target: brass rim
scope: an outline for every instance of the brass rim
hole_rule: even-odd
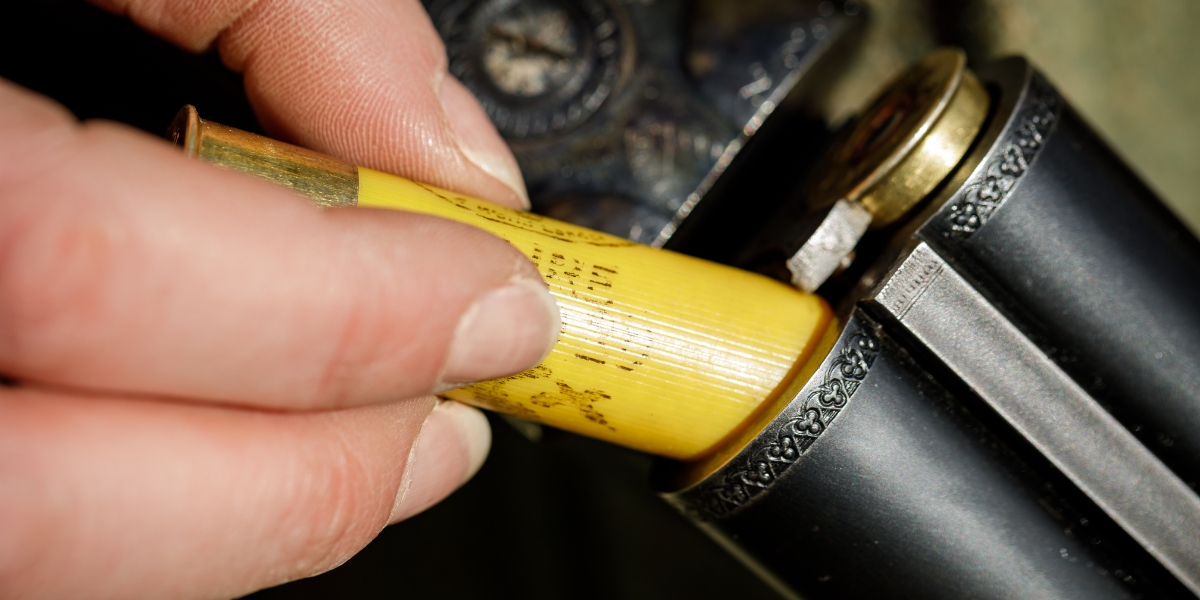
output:
[[[200,118],[195,107],[189,105],[181,109],[168,131],[168,137],[177,146],[181,146],[187,155],[200,158],[221,167],[251,175],[281,185],[326,207],[353,206],[357,203],[358,185],[358,170],[355,165],[315,152]]]
[[[894,222],[932,191],[963,158],[985,121],[989,105],[988,93],[966,66],[965,54],[959,49],[941,48],[931,52],[887,86],[849,131],[837,141],[819,170],[821,174],[807,194],[809,204],[815,207],[830,205],[840,199],[860,202],[873,214],[872,227],[877,228]]]

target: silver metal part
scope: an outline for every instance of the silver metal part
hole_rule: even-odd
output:
[[[842,199],[837,201],[811,236],[795,254],[785,262],[792,276],[792,284],[807,292],[815,292],[838,268],[842,266],[871,224],[873,214],[860,203]]]
[[[1153,455],[925,243],[918,244],[872,298],[956,374],[1193,592],[1200,594],[1200,498]]]

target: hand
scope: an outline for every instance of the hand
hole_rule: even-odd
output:
[[[480,468],[490,440],[486,422],[475,410],[427,396],[436,389],[525,370],[543,359],[558,331],[557,310],[534,268],[510,245],[478,230],[427,216],[355,209],[319,210],[280,188],[186,158],[166,143],[109,123],[80,124],[50,101],[0,81],[0,372],[16,382],[0,390],[0,597],[208,598],[232,596],[331,569],[358,551],[386,525],[417,513],[447,495]],[[472,97],[446,73],[443,49],[418,2],[389,0],[109,0],[100,3],[192,51],[216,45],[228,66],[244,72],[249,98],[272,134],[355,162],[512,206],[526,202],[516,164]]]

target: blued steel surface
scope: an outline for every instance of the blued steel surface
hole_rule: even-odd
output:
[[[1151,554],[1197,594],[1200,590],[1200,498],[1159,460],[941,258],[922,242],[904,259],[895,272],[870,299],[952,371]]]
[[[809,598],[1130,598],[1139,593],[1155,597],[1184,597],[1188,594],[1113,526],[1103,531],[1104,516],[1084,501],[1067,498],[1072,492],[1045,479],[994,436],[879,324],[858,311],[824,365],[788,408],[745,450],[707,480],[665,497],[756,568],[769,574],[786,595]],[[1079,519],[1091,524],[1081,532]]]
[[[735,458],[708,478],[684,490],[669,490],[668,499],[782,588],[807,598],[938,597],[1187,597],[1200,590],[1200,501],[1185,482],[1194,480],[1200,419],[1200,313],[1192,307],[1200,292],[1200,245],[1082,122],[1048,82],[1021,59],[1010,59],[979,71],[992,91],[995,110],[974,149],[907,228],[901,228],[875,270],[862,274],[858,290],[877,289],[855,310],[824,374],[818,373],[788,408]],[[853,352],[863,332],[874,334],[871,352]]]
[[[1076,115],[1053,87],[1022,59],[1009,59],[980,74],[1021,93],[1006,92],[1009,118],[997,121],[951,186],[938,198],[918,234],[988,298],[1070,376],[1193,487],[1200,479],[1200,314],[1200,243]]]

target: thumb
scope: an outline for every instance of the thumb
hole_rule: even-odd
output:
[[[448,75],[444,48],[421,4],[412,0],[92,0],[107,9],[124,14],[151,31],[186,48],[199,52],[216,43],[228,67],[244,73],[248,96],[265,128],[272,134],[349,161],[513,207],[528,207],[528,200],[517,164],[475,99],[458,81]]]

